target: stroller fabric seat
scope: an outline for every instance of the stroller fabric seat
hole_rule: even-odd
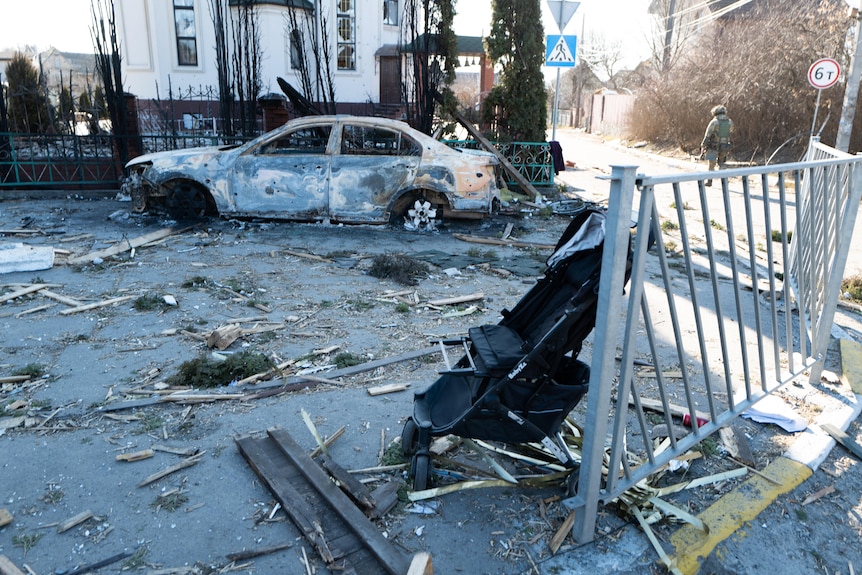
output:
[[[496,373],[509,370],[513,367],[523,358],[526,351],[524,341],[516,331],[508,326],[502,325],[484,325],[468,329],[468,334],[479,360],[476,365],[481,365],[487,373]]]

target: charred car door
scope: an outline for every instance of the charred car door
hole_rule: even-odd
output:
[[[331,122],[296,128],[286,132],[280,132],[239,156],[234,166],[233,185],[234,202],[237,212],[250,215],[265,213],[269,216],[315,220],[327,217],[328,197],[328,177],[330,165],[330,156],[327,152],[332,128]]]
[[[363,125],[359,123],[347,123],[342,126],[337,142],[338,150],[332,157],[329,197],[329,210],[333,219],[348,222],[379,222],[388,220],[387,207],[395,194],[406,187],[411,186],[421,160],[422,149],[419,143],[406,134],[396,129]]]

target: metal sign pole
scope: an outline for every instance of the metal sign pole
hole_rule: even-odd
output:
[[[580,3],[569,0],[547,0],[548,5],[552,12],[556,5],[559,5],[559,14],[555,16],[561,36],[565,28],[571,17],[577,9]],[[555,95],[552,113],[552,141],[556,141],[556,132],[558,117],[559,94],[560,86],[560,70],[558,66],[556,77]]]
[[[552,122],[552,136],[551,140],[556,142],[556,133],[558,114],[559,93],[560,87],[560,78],[561,74],[559,66],[556,73],[556,84],[554,102],[552,114],[553,115]]]

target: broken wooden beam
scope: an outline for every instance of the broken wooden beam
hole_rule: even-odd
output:
[[[182,228],[168,227],[135,238],[122,240],[115,245],[109,248],[93,252],[80,256],[68,259],[66,263],[73,265],[85,263],[91,263],[98,259],[104,259],[136,248],[168,237],[172,235],[184,232],[193,229],[194,225]]]
[[[84,522],[93,517],[93,511],[87,510],[79,513],[58,525],[57,533],[62,533]]]
[[[433,306],[441,306],[457,304],[480,300],[484,298],[484,293],[481,292],[462,296],[457,296],[428,301],[424,303]]]
[[[118,461],[133,462],[153,457],[154,455],[154,450],[152,449],[139,450],[139,451],[120,454],[117,455],[115,459]]]
[[[42,290],[47,287],[47,284],[33,284],[21,288],[0,296],[0,303],[4,303],[35,292]]]
[[[226,554],[226,558],[232,562],[241,561],[254,558],[292,548],[293,544],[289,542],[286,542],[265,547],[233,553]]]
[[[537,199],[541,197],[536,189],[518,169],[486,138],[482,134],[464,115],[459,112],[455,111],[454,115],[457,120],[483,148],[496,156],[505,171],[509,173],[513,180],[533,199]]]
[[[193,466],[199,462],[205,452],[201,452],[180,462],[163,470],[150,475],[137,485],[138,487],[142,487],[159,480],[177,471]]]
[[[25,575],[25,573],[16,566],[9,558],[4,555],[0,555],[0,575]]]
[[[420,552],[413,556],[413,557],[406,575],[433,575],[433,565],[431,555],[426,552]]]
[[[843,431],[831,424],[823,424],[819,426],[839,443],[858,458],[862,460],[862,447]]]
[[[506,240],[494,238],[456,233],[453,233],[452,236],[457,239],[466,242],[493,245],[530,248],[548,250],[552,250],[556,247],[555,245],[526,242],[511,240]]]
[[[396,383],[388,384],[377,386],[367,388],[367,393],[372,396],[376,396],[403,391],[409,389],[410,384]]]
[[[332,483],[328,477],[283,429],[274,428],[267,431],[270,438],[278,443],[280,449],[297,464],[299,470],[315,487],[323,498],[327,500],[334,510],[353,531],[363,540],[371,551],[383,564],[392,575],[400,575],[408,570],[406,560],[361,512],[352,504],[345,494]]]
[[[123,296],[112,298],[105,300],[67,309],[60,311],[60,315],[68,315],[81,312],[108,306],[127,301],[132,299],[136,296],[130,295],[128,296]]]

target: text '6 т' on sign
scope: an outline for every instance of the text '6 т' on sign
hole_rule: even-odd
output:
[[[814,62],[809,69],[808,74],[809,83],[814,87],[818,89],[824,89],[836,84],[840,76],[840,66],[838,62],[831,58],[823,58]]]

